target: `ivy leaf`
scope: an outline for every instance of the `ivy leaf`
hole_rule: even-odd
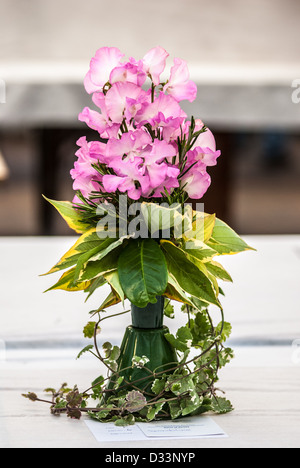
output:
[[[114,389],[118,389],[119,387],[122,383],[124,379],[124,376],[120,376],[117,380],[114,385]]]
[[[122,418],[116,419],[115,421],[115,425],[118,426],[126,426],[135,424],[135,419],[133,415],[131,414],[126,416],[125,416]]]
[[[133,367],[143,368],[149,361],[149,359],[145,356],[140,357],[138,356],[134,356],[132,359],[132,363]]]
[[[81,350],[77,356],[76,360],[77,359],[78,359],[86,352],[91,351],[89,350],[93,349],[93,345],[90,344],[88,345]]]
[[[77,389],[72,390],[74,391],[69,392],[66,396],[66,401],[68,402],[68,406],[71,408],[75,408],[79,406],[81,404],[82,400],[82,396]]]
[[[71,418],[72,419],[80,419],[82,414],[80,410],[81,409],[75,408],[68,408],[67,412],[67,416]]]
[[[164,310],[164,315],[169,318],[173,319],[175,317],[174,310],[174,305],[171,304],[170,301],[165,305]]]
[[[90,321],[90,323],[89,321],[85,327],[84,327],[83,331],[84,337],[89,338],[93,338],[96,324],[96,322]],[[98,330],[99,332],[99,329]]]
[[[187,396],[180,401],[180,405],[182,410],[182,416],[185,416],[197,410],[202,403],[203,399],[203,396],[201,399],[198,395],[196,391],[190,392],[190,395]]]
[[[175,419],[179,417],[182,413],[182,409],[180,404],[178,400],[168,401],[169,410],[170,410],[171,419]]]
[[[166,402],[164,401],[166,400],[160,399],[162,400],[158,400],[154,405],[155,406],[150,406],[149,408],[146,416],[149,421],[152,421],[162,409]]]
[[[29,392],[26,394],[22,394],[23,397],[27,398],[32,401],[34,401],[38,400],[38,399],[37,395],[33,392]]]
[[[198,347],[202,345],[202,341],[206,339],[211,333],[211,325],[208,319],[207,314],[199,312],[198,312],[195,317],[194,319],[190,319],[190,322],[191,332],[193,336],[193,346]]]
[[[161,393],[164,389],[166,384],[166,378],[167,378],[165,374],[164,374],[161,379],[155,379],[152,385],[151,390],[157,395]]]
[[[233,409],[233,407],[230,401],[222,397],[215,397],[212,399],[211,406],[213,411],[219,414],[224,414],[232,411]]]
[[[221,322],[217,325],[216,330],[216,335],[221,334],[221,341],[224,342],[230,337],[232,331],[232,327],[230,323],[228,322]],[[222,333],[221,331],[222,329]]]
[[[102,394],[102,387],[104,383],[105,380],[103,376],[101,375],[95,379],[92,383],[92,393],[93,391],[92,398],[95,399],[100,398]]]
[[[182,327],[177,330],[176,337],[169,333],[165,333],[165,337],[174,348],[179,350],[180,351],[184,352],[191,348],[192,342],[193,342],[193,338],[192,334],[190,330],[187,326],[183,326],[185,327]]]
[[[126,401],[125,408],[129,413],[137,412],[144,408],[147,403],[147,401],[145,397],[141,392],[134,390],[133,390],[126,395]]]

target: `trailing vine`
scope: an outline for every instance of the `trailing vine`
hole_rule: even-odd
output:
[[[85,338],[93,340],[79,352],[77,359],[85,353],[91,353],[103,364],[107,371],[106,376],[101,375],[94,380],[89,388],[80,391],[76,384],[72,389],[64,382],[58,390],[51,387],[45,389],[45,393],[50,395],[50,399],[40,398],[33,391],[22,395],[32,401],[39,401],[49,404],[51,414],[56,415],[65,414],[71,418],[80,419],[83,414],[102,422],[113,422],[117,425],[130,425],[136,422],[169,419],[175,419],[189,415],[197,415],[211,411],[215,413],[227,413],[233,409],[231,402],[219,394],[225,393],[215,386],[219,379],[219,372],[233,357],[232,349],[224,345],[230,335],[231,325],[223,319],[215,326],[207,308],[200,311],[184,304],[181,309],[189,316],[186,325],[179,328],[175,335],[168,333],[164,336],[175,349],[178,356],[178,363],[170,364],[171,368],[162,370],[158,368],[153,371],[147,368],[148,356],[133,356],[132,366],[145,369],[149,375],[128,383],[122,374],[127,369],[119,369],[118,362],[120,347],[104,341],[100,352],[98,338],[102,321],[121,314],[105,315],[106,310],[89,312],[93,316],[97,315],[97,320],[88,322],[83,331]],[[151,378],[151,392],[138,388],[139,381]],[[174,308],[169,299],[165,306],[165,315],[170,318],[174,317]],[[125,311],[120,314],[129,313]]]

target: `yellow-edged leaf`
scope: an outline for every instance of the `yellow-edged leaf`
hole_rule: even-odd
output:
[[[185,232],[183,237],[187,240],[196,240],[201,241],[205,243],[209,240],[212,234],[215,224],[216,218],[215,214],[209,214],[193,211],[193,218],[192,229]]]
[[[94,248],[98,245],[101,246],[101,244],[104,240],[98,238],[96,228],[91,228],[79,237],[79,238],[76,242],[61,258],[49,271],[41,276],[45,276],[67,268],[77,263],[80,256],[84,253]]]
[[[87,289],[90,285],[91,283],[90,281],[78,282],[74,285],[73,283],[75,268],[73,268],[69,270],[63,273],[63,274],[58,281],[58,282],[44,292],[47,292],[51,290],[62,290],[70,292],[82,291]]]
[[[58,201],[50,199],[43,195],[43,198],[48,202],[53,205],[56,210],[58,211],[61,216],[66,222],[71,229],[80,234],[85,232],[88,228],[90,226],[82,222],[80,214],[74,207],[72,203],[68,201]]]

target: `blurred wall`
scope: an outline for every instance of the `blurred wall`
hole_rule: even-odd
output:
[[[192,78],[198,83],[198,97],[195,103],[186,106],[187,111],[206,122],[215,134],[218,146],[222,151],[222,162],[211,172],[213,183],[204,200],[210,211],[215,211],[242,233],[300,233],[300,104],[292,100],[292,83],[300,78],[299,57],[299,32],[300,2],[296,0],[229,0],[225,1],[181,0],[146,1],[136,0],[105,2],[101,0],[0,0],[0,78],[5,84],[5,102],[0,102],[0,235],[64,234],[69,233],[56,215],[49,214],[41,197],[42,190],[61,199],[69,199],[73,196],[69,171],[73,165],[76,139],[81,134],[87,134],[87,128],[77,121],[77,116],[84,105],[90,105],[90,99],[84,91],[82,82],[91,58],[100,46],[118,46],[127,56],[142,57],[152,46],[161,45],[170,53],[170,60],[176,56],[188,61]]]

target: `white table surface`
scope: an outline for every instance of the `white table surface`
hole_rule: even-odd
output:
[[[150,448],[169,447],[243,447],[300,447],[300,354],[295,347],[300,339],[299,275],[300,271],[300,236],[243,236],[257,251],[222,258],[221,262],[231,273],[234,283],[224,285],[226,296],[223,302],[225,317],[234,326],[230,344],[235,349],[235,358],[220,374],[219,386],[236,408],[231,414],[212,417],[229,436],[225,439],[201,439],[173,441],[98,443],[83,421],[74,421],[64,416],[54,417],[50,415],[48,405],[41,403],[33,403],[21,397],[21,393],[33,391],[42,396],[44,387],[58,387],[64,380],[70,385],[78,384],[80,389],[87,388],[101,370],[95,357],[85,355],[77,361],[75,357],[87,342],[82,336],[82,329],[89,319],[88,312],[97,306],[103,298],[104,293],[97,294],[84,304],[84,293],[69,293],[58,291],[43,293],[58,276],[39,277],[46,272],[75,241],[73,237],[41,238],[0,238],[0,288],[0,447],[8,448],[107,447],[146,447]],[[126,314],[113,323],[106,322],[101,339],[119,344],[130,318]],[[178,310],[175,320],[165,320],[171,331],[176,330],[184,318]]]

